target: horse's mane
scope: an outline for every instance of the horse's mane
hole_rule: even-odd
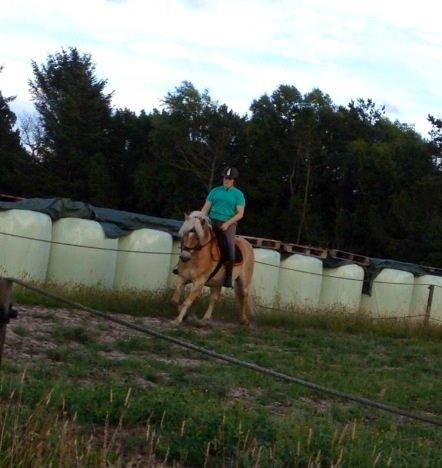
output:
[[[196,230],[195,231],[201,240],[203,234],[203,230],[201,221],[205,221],[210,228],[211,226],[211,222],[209,217],[200,211],[192,211],[186,218],[184,222],[179,231],[180,238],[182,237],[192,230]]]

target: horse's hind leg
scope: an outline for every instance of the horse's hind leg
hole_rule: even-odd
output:
[[[235,282],[235,294],[239,304],[240,319],[240,323],[244,325],[249,325],[250,303],[250,295],[249,288],[245,286],[243,278],[240,275]]]
[[[214,307],[218,301],[220,296],[221,291],[221,287],[216,286],[218,287],[213,287],[209,288],[211,289],[209,305],[203,317],[203,320],[208,321],[211,319]]]

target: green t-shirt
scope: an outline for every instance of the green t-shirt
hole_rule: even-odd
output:
[[[227,188],[223,186],[218,186],[211,190],[207,197],[207,201],[211,202],[211,207],[209,213],[209,217],[213,220],[224,222],[232,218],[237,212],[237,206],[244,207],[245,205],[245,198],[243,193],[235,187]]]

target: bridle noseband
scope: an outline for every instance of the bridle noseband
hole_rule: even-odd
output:
[[[186,246],[184,243],[184,237],[188,235],[188,234],[192,232],[196,234],[195,229],[192,229],[186,233],[181,240],[181,252],[185,251],[189,252],[189,254],[199,251],[204,247],[210,243],[212,242],[214,236],[212,231],[210,231],[210,235],[209,240],[204,243],[201,243],[201,242],[197,236],[197,242],[195,246]]]

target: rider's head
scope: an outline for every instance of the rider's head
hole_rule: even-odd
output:
[[[228,167],[226,168],[225,168],[222,174],[223,178],[223,185],[228,188],[233,186],[238,178],[239,174],[238,170],[234,167]]]

